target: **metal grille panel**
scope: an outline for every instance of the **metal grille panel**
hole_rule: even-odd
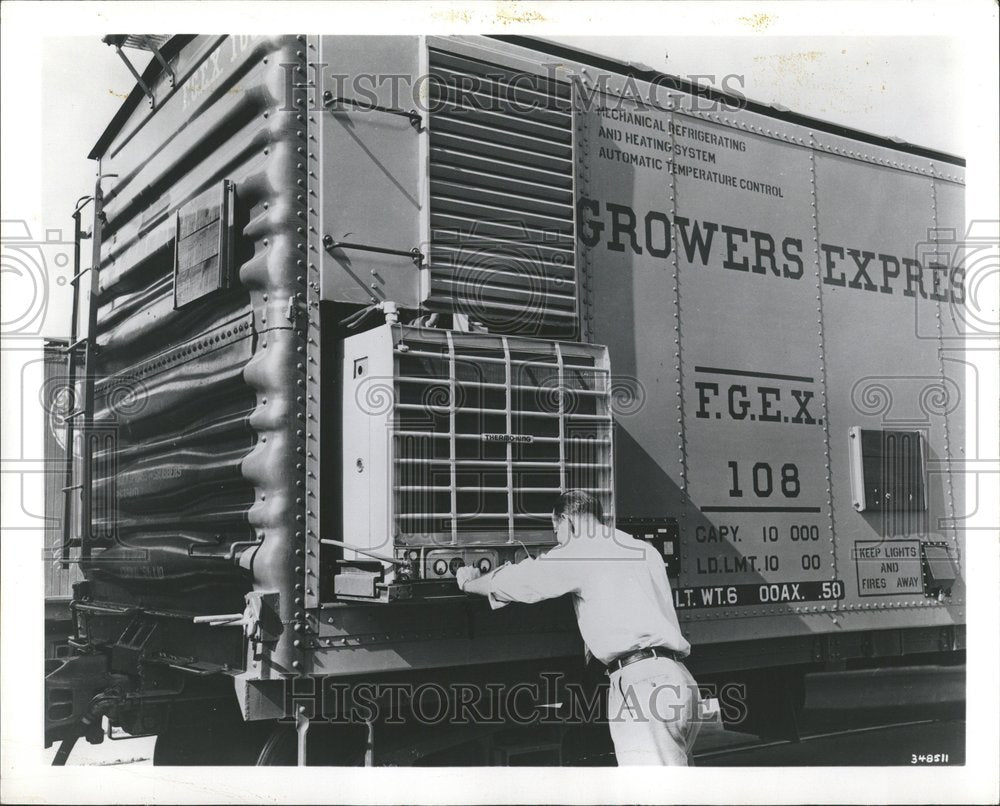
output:
[[[550,513],[559,491],[582,487],[598,497],[609,514],[613,513],[612,476],[612,428],[609,367],[604,347],[422,330],[395,347],[393,439],[395,532],[401,542],[465,543],[470,542],[508,542],[518,539],[552,539]]]
[[[573,336],[577,328],[577,294],[573,173],[573,133],[569,86],[550,79],[433,49],[429,50],[431,107],[430,134],[430,198],[431,232],[430,287],[426,302],[429,309],[463,312],[498,333]]]

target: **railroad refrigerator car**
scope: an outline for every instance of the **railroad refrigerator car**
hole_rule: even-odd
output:
[[[486,571],[554,545],[548,514],[557,491],[580,486],[598,495],[617,527],[654,543],[664,556],[682,626],[695,648],[689,664],[702,683],[740,683],[737,707],[722,716],[744,731],[790,734],[816,679],[871,680],[906,669],[963,668],[962,485],[951,464],[963,443],[962,272],[943,257],[963,223],[963,160],[692,86],[681,80],[536,40],[507,37],[119,36],[106,39],[126,59],[144,50],[151,62],[89,156],[97,161],[92,269],[75,279],[86,324],[68,349],[81,405],[66,417],[83,435],[65,514],[83,525],[65,541],[86,578],[74,586],[72,656],[54,663],[46,682],[47,742],[61,741],[60,762],[80,735],[99,741],[101,718],[130,734],[158,733],[158,763],[304,762],[307,737],[309,760],[358,759],[382,725],[316,742],[322,686],[456,681],[507,686],[583,667],[582,647],[567,601],[494,610],[457,592],[453,574],[466,563]],[[471,729],[402,741],[375,761],[408,760],[473,736]]]

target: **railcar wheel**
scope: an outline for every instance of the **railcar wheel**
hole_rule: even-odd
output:
[[[232,723],[228,724],[208,722],[200,726],[186,726],[169,729],[157,736],[152,762],[157,766],[248,766],[254,764],[267,738],[269,723]]]
[[[270,733],[273,722],[245,722],[234,703],[220,702],[197,706],[190,703],[180,704],[173,709],[166,729],[157,736],[152,762],[157,766],[242,766],[253,765]]]

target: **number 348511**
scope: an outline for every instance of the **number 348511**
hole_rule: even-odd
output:
[[[937,754],[911,754],[911,764],[915,765],[920,764],[944,764],[949,763],[949,757],[947,753],[939,753]]]

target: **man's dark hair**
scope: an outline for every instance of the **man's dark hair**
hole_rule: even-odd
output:
[[[602,506],[599,500],[585,491],[577,489],[571,489],[561,493],[553,509],[553,516],[558,519],[565,515],[582,514],[592,514],[599,522],[604,523],[604,515]]]

